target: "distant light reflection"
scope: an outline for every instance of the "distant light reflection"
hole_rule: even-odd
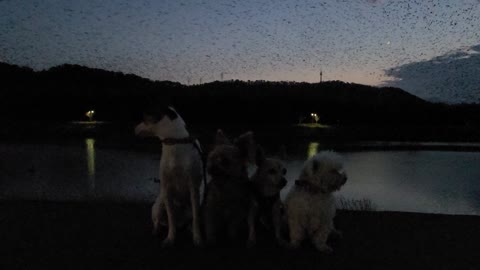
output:
[[[93,195],[95,190],[95,139],[91,138],[87,138],[85,141],[86,145],[86,154],[87,164],[88,184],[88,189],[89,195]]]
[[[307,158],[309,158],[313,156],[318,153],[318,149],[319,143],[313,142],[309,144],[307,152]]]

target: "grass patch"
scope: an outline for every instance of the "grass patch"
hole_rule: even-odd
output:
[[[376,211],[377,207],[376,206],[371,200],[367,199],[349,199],[342,197],[338,197],[337,200],[337,207],[340,209],[344,210],[361,211]]]

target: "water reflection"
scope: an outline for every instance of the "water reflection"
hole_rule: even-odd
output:
[[[85,141],[86,147],[86,158],[87,164],[88,186],[88,192],[90,196],[94,196],[95,190],[95,139],[91,138],[87,138]]]
[[[318,151],[319,143],[313,142],[311,142],[308,147],[307,154],[307,159],[313,156],[318,153]]]
[[[17,199],[67,201],[75,200],[79,201],[98,200],[137,201],[152,202],[158,194],[159,185],[147,179],[158,176],[159,164],[153,154],[101,149],[95,139],[84,139],[79,146],[35,144],[0,144],[0,200],[6,199],[13,200]],[[369,199],[378,210],[480,215],[480,166],[480,152],[419,151],[363,151],[361,152],[342,152],[345,168],[350,178],[338,195],[348,199],[360,200]],[[286,160],[288,185],[280,192],[283,199],[298,178],[304,162],[306,152],[310,156],[325,148],[320,142],[299,146],[296,153],[302,153],[302,157]]]
[[[371,200],[381,210],[439,213],[458,214],[480,214],[480,198],[471,195],[480,189],[480,183],[475,179],[480,179],[480,171],[477,166],[479,157],[479,153],[457,152],[447,152],[419,151],[414,155],[410,152],[377,152],[345,153],[345,168],[349,175],[349,181],[340,192],[346,198]]]

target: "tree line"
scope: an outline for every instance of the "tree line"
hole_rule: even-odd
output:
[[[331,81],[319,83],[252,81],[218,81],[190,86],[168,81],[154,81],[134,75],[75,65],[66,64],[39,71],[0,62],[0,72],[3,86],[0,92],[0,106],[1,118],[5,119],[63,121],[86,120],[85,112],[95,109],[96,119],[111,121],[137,121],[141,118],[143,109],[147,103],[171,104],[177,108],[188,122],[217,125],[222,124],[245,124],[254,125],[275,124],[282,125],[303,122],[311,122],[310,113],[317,113],[320,123],[331,125],[387,125],[410,124],[435,125],[461,125],[468,124],[477,125],[480,121],[480,104],[459,104],[453,105],[427,102],[399,88],[387,87],[375,87],[338,81]]]

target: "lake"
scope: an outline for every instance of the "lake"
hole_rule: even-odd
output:
[[[18,199],[60,201],[88,201],[95,200],[152,202],[158,193],[159,185],[153,180],[158,176],[160,153],[129,151],[127,147],[117,150],[100,147],[92,137],[75,143],[63,144],[20,143],[0,144],[0,200],[14,200]],[[420,150],[404,151],[394,150],[390,151],[366,150],[362,147],[362,151],[350,151],[343,149],[341,153],[349,179],[338,195],[346,200],[368,200],[378,210],[452,214],[480,215],[480,152],[456,151],[426,151]],[[319,143],[297,144],[292,155],[285,161],[289,183],[282,193],[283,198],[298,175],[304,160],[323,148]]]

